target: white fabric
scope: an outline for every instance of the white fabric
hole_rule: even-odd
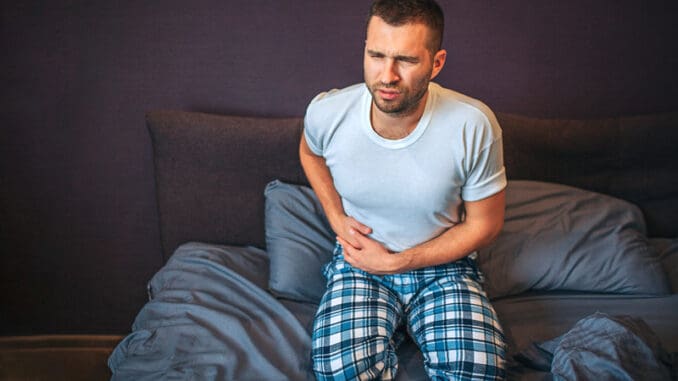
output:
[[[372,237],[393,251],[401,251],[430,240],[462,220],[461,207],[463,202],[480,200],[501,191],[506,185],[500,128],[492,112],[480,102],[431,82],[424,113],[417,127],[403,139],[391,140],[381,137],[372,129],[370,119],[371,96],[364,84],[357,84],[344,89],[322,93],[313,99],[306,112],[304,133],[310,149],[316,154],[325,158],[346,213],[373,229]]]

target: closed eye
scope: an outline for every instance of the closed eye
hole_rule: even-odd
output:
[[[394,58],[398,61],[411,64],[415,64],[419,63],[419,59],[415,57],[405,56],[397,56]]]
[[[384,54],[379,52],[368,50],[368,55],[373,58],[384,58],[385,56]]]
[[[418,57],[412,56],[401,55],[393,56],[393,60],[397,63],[402,63],[410,65],[415,65],[421,62]],[[389,57],[384,53],[377,51],[371,50],[367,50],[367,55],[371,58],[380,60]]]

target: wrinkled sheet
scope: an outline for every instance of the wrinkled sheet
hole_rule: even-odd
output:
[[[310,338],[307,330],[292,313],[265,290],[268,276],[268,260],[264,251],[253,248],[220,247],[191,242],[179,248],[164,267],[149,282],[150,301],[143,307],[134,322],[131,333],[117,346],[108,361],[113,374],[112,380],[310,380],[315,379],[310,372]],[[238,273],[258,272],[252,281]]]
[[[629,316],[612,316],[602,313],[594,313],[579,321],[565,334],[549,341],[534,344],[516,356],[519,361],[532,368],[551,373],[553,380],[591,380],[596,379],[672,381],[676,377],[675,356],[666,351],[656,334],[642,319]]]

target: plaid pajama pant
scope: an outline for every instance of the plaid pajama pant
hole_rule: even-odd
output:
[[[318,380],[362,380],[373,379],[392,380],[396,376],[398,360],[394,351],[406,335],[400,328],[404,326],[423,353],[426,371],[432,380],[492,380],[504,378],[505,347],[503,334],[495,313],[479,283],[480,276],[473,260],[466,258],[453,263],[394,275],[376,276],[355,268],[344,261],[341,246],[337,244],[332,261],[323,268],[329,287],[321,301],[314,323],[312,346],[313,367]]]

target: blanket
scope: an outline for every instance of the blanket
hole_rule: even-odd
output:
[[[190,379],[213,380],[313,380],[310,364],[310,338],[307,329],[280,303],[266,291],[266,284],[256,284],[256,279],[266,280],[268,275],[254,277],[255,283],[241,274],[254,271],[268,272],[268,260],[265,252],[252,247],[239,249],[194,243],[181,246],[164,267],[149,282],[149,301],[142,309],[135,320],[131,333],[116,348],[109,359],[109,366],[113,373],[112,380],[181,380]]]
[[[672,381],[676,375],[675,356],[667,352],[656,335],[642,319],[626,316],[612,316],[601,313],[595,313],[579,321],[566,334],[545,342],[538,343],[516,355],[518,361],[532,368],[550,373],[553,380],[641,380]]]

